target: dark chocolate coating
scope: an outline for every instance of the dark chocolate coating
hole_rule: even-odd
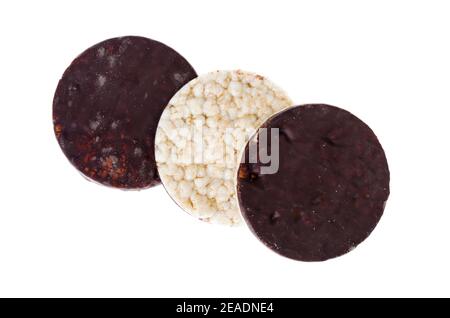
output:
[[[173,95],[185,84],[198,75],[184,58],[171,48],[159,42],[142,37],[128,36],[104,41],[88,49],[75,59],[63,75],[56,90],[53,103],[53,117],[55,134],[63,152],[76,168],[86,176],[102,184],[125,189],[139,189],[153,186],[160,183],[154,156],[154,141],[157,125],[163,110]]]
[[[368,126],[349,112],[333,106],[317,104],[293,107],[270,118],[262,127],[269,128],[279,128],[279,170],[274,174],[260,174],[262,163],[242,163],[239,168],[237,189],[240,207],[245,220],[259,239],[269,247],[280,254],[293,259],[304,261],[322,261],[347,253],[369,236],[381,217],[389,194],[389,170],[384,152],[376,136]],[[270,142],[268,148],[270,154],[271,148]]]

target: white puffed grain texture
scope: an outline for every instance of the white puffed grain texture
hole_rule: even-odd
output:
[[[236,176],[241,154],[248,139],[261,124],[272,115],[294,104],[285,93],[264,77],[244,71],[216,71],[199,77],[189,82],[177,92],[163,112],[157,129],[155,143],[155,157],[160,178],[168,193],[185,211],[198,218],[208,222],[235,225],[241,222],[236,192]]]

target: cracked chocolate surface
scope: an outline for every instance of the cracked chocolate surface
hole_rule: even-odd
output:
[[[154,141],[157,125],[162,112],[172,96],[186,83],[197,76],[195,71],[184,58],[171,48],[159,42],[142,37],[128,36],[110,39],[95,45],[85,51],[72,62],[63,75],[56,90],[53,103],[53,113],[54,129],[59,145],[72,164],[87,177],[102,184],[123,189],[139,189],[153,186],[160,183],[154,156]]]
[[[369,236],[381,217],[389,194],[389,170],[384,152],[376,136],[368,126],[352,114],[342,109],[332,106],[320,104],[293,107],[278,114],[264,123],[263,128],[279,128],[279,170],[274,174],[261,174],[262,162],[240,164],[237,187],[239,203],[244,218],[257,237],[270,248],[280,254],[293,259],[304,261],[322,261],[347,253]],[[267,147],[270,154],[272,146],[270,142]],[[247,143],[246,154],[250,147]]]

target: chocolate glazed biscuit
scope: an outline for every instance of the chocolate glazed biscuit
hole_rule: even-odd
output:
[[[381,217],[389,194],[389,170],[384,152],[377,138],[370,128],[355,116],[344,110],[333,106],[316,104],[294,107],[275,115],[264,124],[264,128],[279,128],[279,170],[273,174],[261,174],[262,163],[241,163],[238,175],[238,197],[241,210],[245,220],[258,238],[270,248],[280,254],[293,259],[305,261],[322,261],[347,253],[369,236]],[[267,147],[269,155],[271,151],[270,142]],[[244,153],[249,152],[249,143]]]
[[[141,37],[128,36],[106,40],[88,49],[75,59],[65,72],[57,87],[53,103],[53,113],[54,129],[59,145],[72,164],[87,177],[102,184],[125,189],[139,189],[149,187],[160,183],[154,156],[154,141],[156,129],[162,111],[176,91],[198,75],[185,59],[174,50],[159,42]]]

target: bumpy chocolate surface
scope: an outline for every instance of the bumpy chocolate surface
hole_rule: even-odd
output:
[[[351,250],[369,236],[381,217],[389,194],[389,171],[384,152],[377,138],[369,127],[351,113],[333,106],[316,104],[294,107],[274,116],[263,125],[264,128],[279,128],[279,171],[274,174],[261,174],[261,162],[241,164],[238,174],[238,195],[240,207],[245,220],[259,239],[269,247],[280,254],[293,259],[305,261],[320,261],[339,256]],[[271,152],[272,146],[269,142],[267,149]],[[246,149],[247,154],[249,149],[249,143]]]
[[[125,189],[136,189],[149,187],[159,183],[154,154],[154,141],[157,125],[162,112],[172,96],[186,83],[197,76],[195,71],[185,59],[175,51],[162,43],[142,37],[130,36],[106,40],[88,49],[75,59],[65,72],[57,87],[53,103],[53,112],[54,130],[58,141],[64,153],[76,168],[89,178],[102,184]]]

